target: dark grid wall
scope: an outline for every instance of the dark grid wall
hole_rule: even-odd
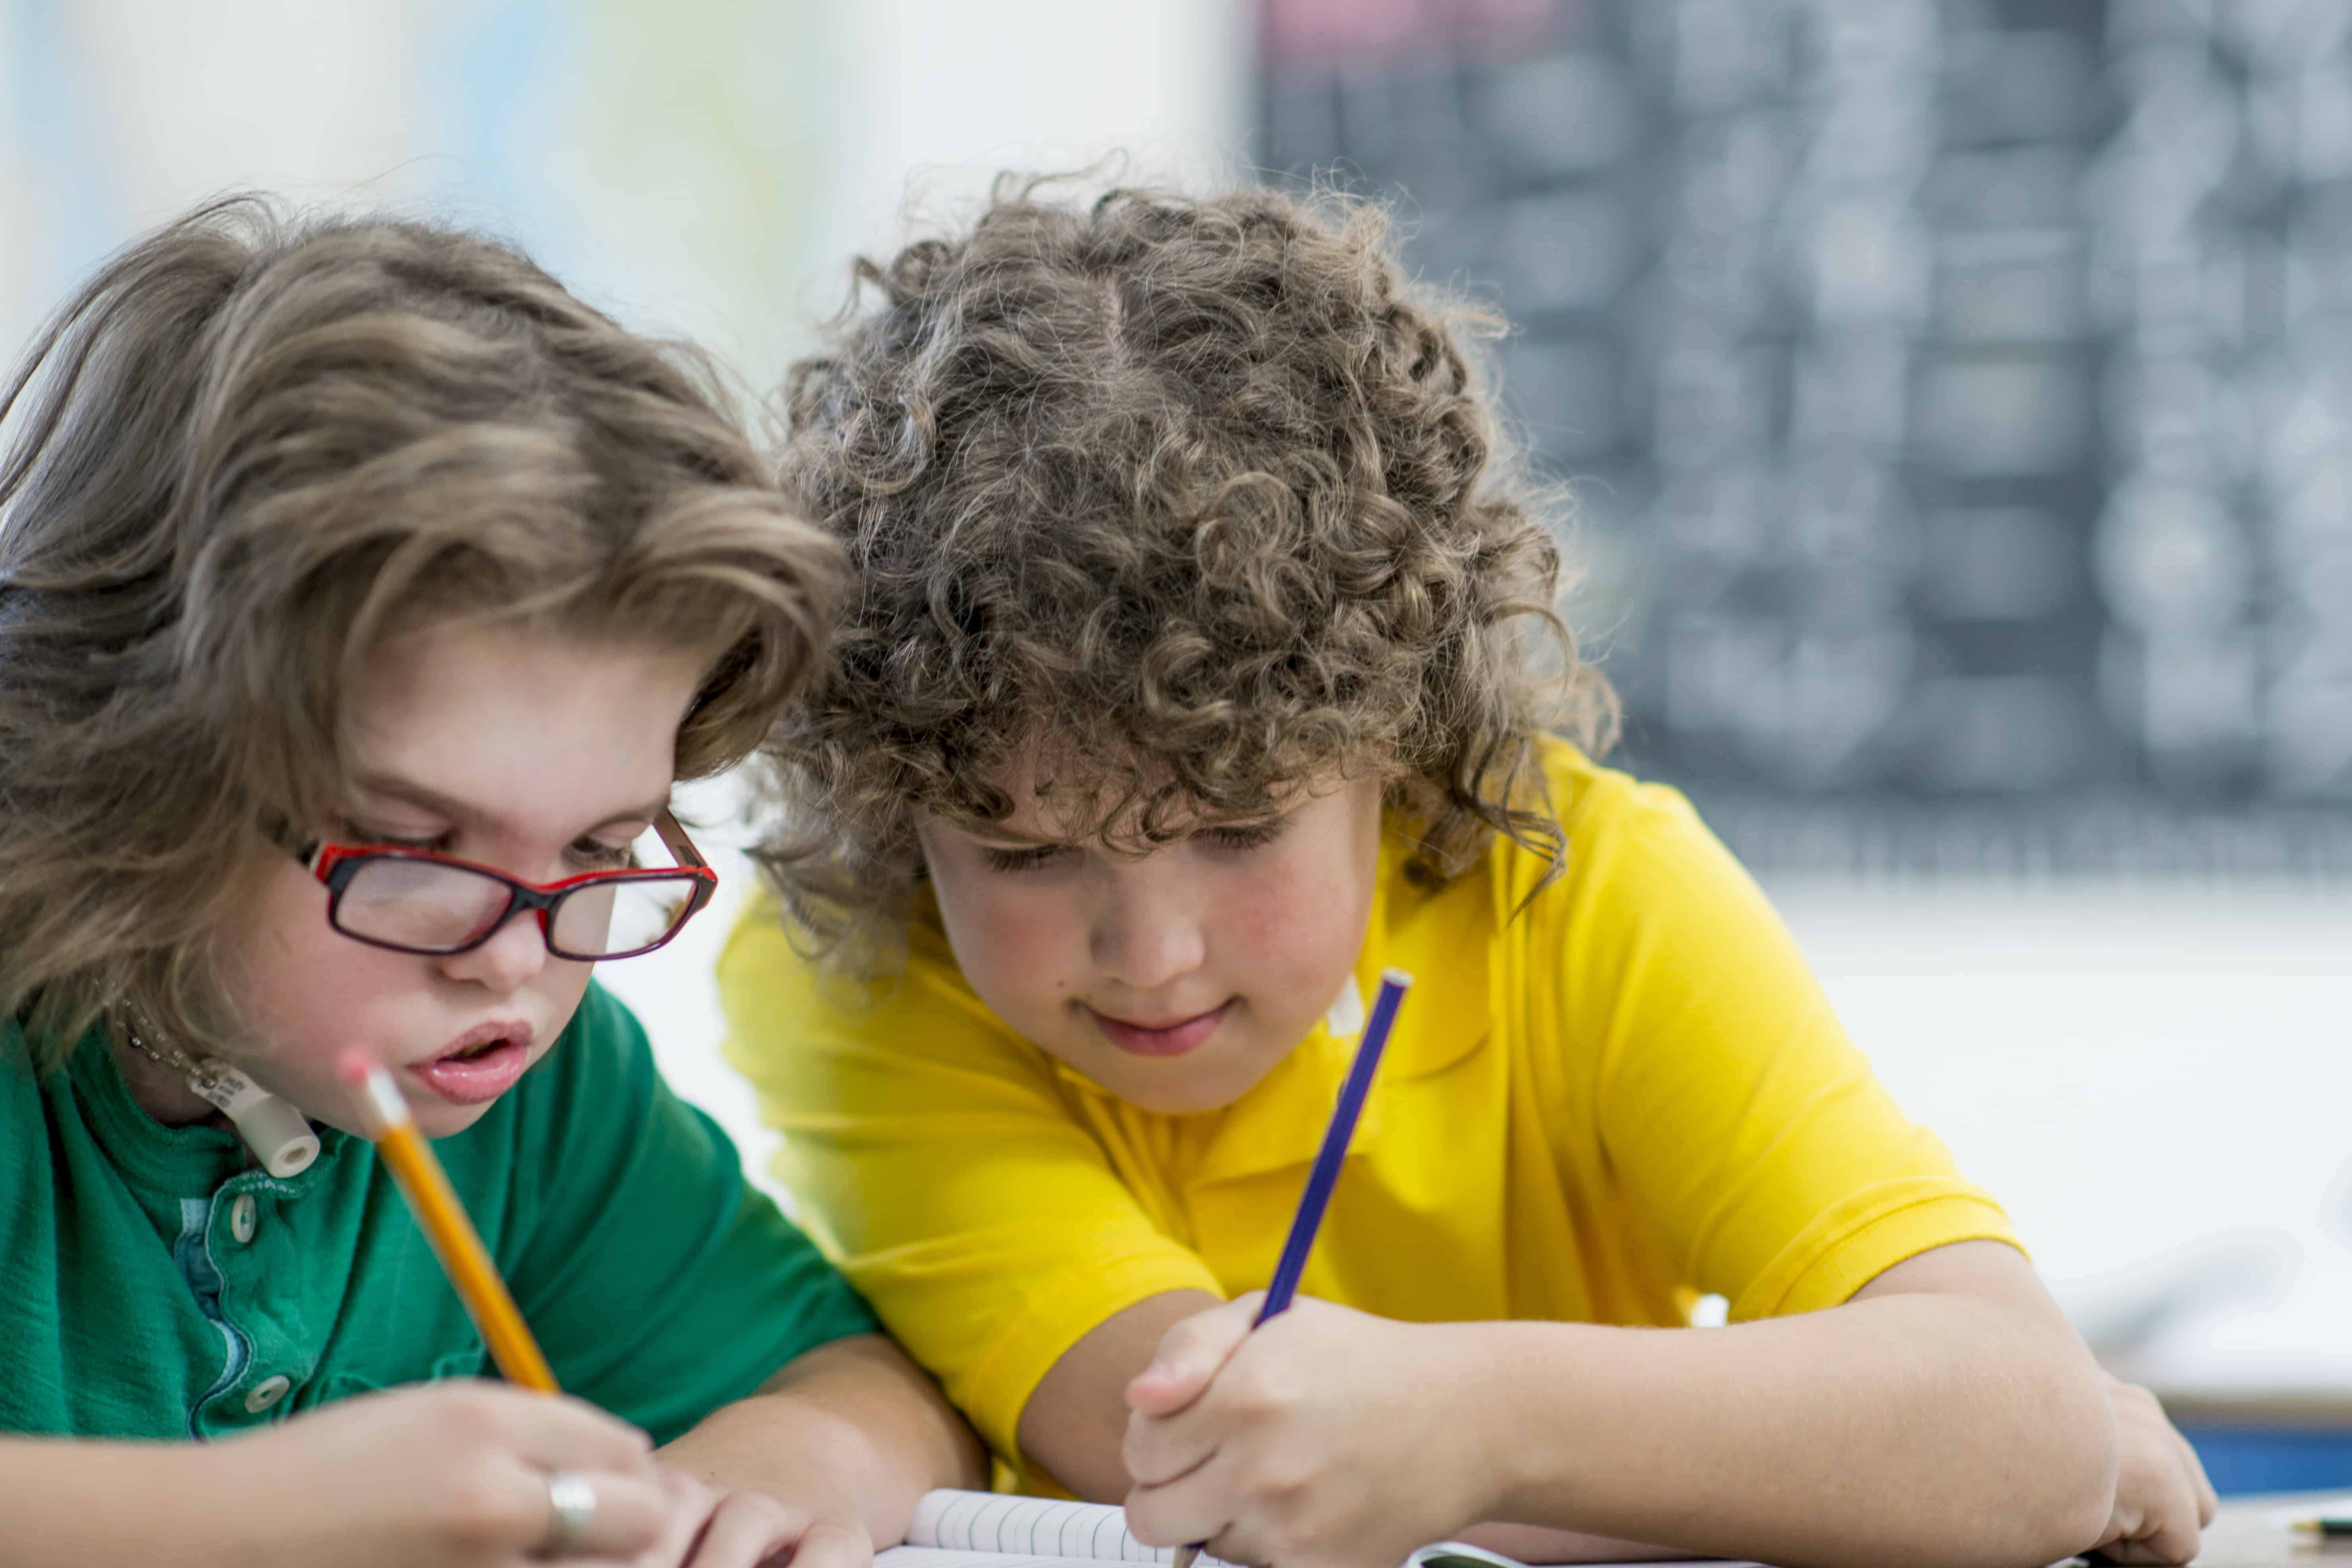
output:
[[[1396,199],[1416,270],[1496,296],[1517,329],[1500,352],[1509,406],[1546,466],[1578,481],[1584,614],[1629,704],[1628,762],[1693,789],[1746,854],[1769,864],[1968,869],[2352,870],[2352,5],[2310,0],[1268,0],[1260,162]]]

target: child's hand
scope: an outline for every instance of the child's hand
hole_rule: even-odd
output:
[[[279,1427],[206,1447],[225,1526],[250,1533],[246,1561],[291,1564],[331,1562],[352,1568],[501,1568],[537,1562],[551,1533],[551,1474],[581,1472],[595,1488],[594,1513],[565,1560],[627,1560],[654,1549],[672,1525],[679,1502],[654,1466],[646,1435],[580,1402],[480,1383],[438,1384],[360,1397],[293,1417]]]
[[[2217,1497],[2193,1449],[2170,1423],[2147,1390],[2110,1378],[2108,1393],[2117,1431],[2119,1459],[2116,1493],[2108,1526],[2096,1549],[2109,1562],[2136,1564],[2189,1563],[2198,1552],[2200,1528],[2211,1521],[2217,1508]]]
[[[867,1568],[872,1557],[871,1543],[863,1527],[853,1520],[827,1519],[756,1490],[720,1491],[679,1471],[663,1470],[662,1480],[671,1509],[669,1527],[655,1548],[630,1562],[629,1568],[751,1568],[788,1556],[794,1568]]]
[[[1462,1383],[1444,1328],[1399,1323],[1306,1298],[1255,1332],[1248,1328],[1260,1299],[1256,1293],[1178,1322],[1162,1337],[1154,1363],[1127,1386],[1131,1413],[1122,1455],[1136,1486],[1125,1501],[1130,1530],[1145,1542],[1165,1545],[1206,1540],[1219,1557],[1291,1568],[1354,1568],[1397,1563],[1417,1546],[1454,1533],[1486,1512],[1482,1445],[1473,1421],[1453,1409],[1452,1394]]]

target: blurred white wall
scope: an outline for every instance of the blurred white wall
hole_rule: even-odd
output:
[[[1252,31],[1247,0],[0,0],[0,340],[13,354],[38,318],[109,249],[208,194],[255,186],[306,201],[405,204],[509,234],[583,293],[644,329],[685,331],[726,353],[753,386],[767,387],[807,338],[807,321],[839,306],[850,249],[890,245],[909,185],[937,208],[976,195],[997,167],[1069,169],[1126,149],[1139,173],[1226,169],[1246,130]]]
[[[1770,889],[1851,1032],[1901,1103],[1946,1139],[1965,1172],[2002,1201],[2053,1290],[2115,1365],[2181,1391],[2352,1390],[2352,1139],[2344,1129],[2352,1097],[2352,889],[2260,883],[1782,883]]]
[[[878,249],[892,244],[903,199],[913,196],[918,213],[949,208],[979,195],[996,170],[1071,171],[1101,163],[1113,151],[1128,153],[1135,175],[1233,178],[1253,107],[1254,5],[1244,0],[1024,0],[1014,5],[931,0],[866,0],[839,6],[829,21],[843,72],[831,86],[835,119],[826,153],[831,176],[814,223],[820,255]]]

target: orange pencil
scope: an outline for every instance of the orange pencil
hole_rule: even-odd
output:
[[[389,1072],[367,1053],[356,1047],[344,1050],[338,1061],[338,1072],[356,1091],[368,1131],[507,1382],[550,1394],[560,1392],[552,1371],[529,1330],[512,1297]]]

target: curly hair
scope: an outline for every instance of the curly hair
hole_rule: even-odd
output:
[[[1562,728],[1597,752],[1613,736],[1614,699],[1554,610],[1563,566],[1550,525],[1565,498],[1535,479],[1503,437],[1476,346],[1504,330],[1495,314],[1405,279],[1379,207],[1338,195],[1251,190],[1202,198],[1125,188],[1077,207],[1008,174],[967,234],[909,244],[886,265],[857,261],[853,302],[829,349],[790,371],[784,488],[847,548],[854,577],[824,674],[763,748],[764,868],[814,948],[887,960],[922,875],[916,813],[1001,821],[1014,806],[1002,782],[1024,746],[1049,744],[1064,820],[1158,843],[1198,823],[1276,810],[1285,789],[1319,776],[1376,774],[1418,830],[1409,871],[1426,884],[1456,876],[1497,832],[1559,864],[1565,845],[1535,770],[1538,736]]]
[[[273,827],[322,826],[346,805],[345,695],[358,668],[385,637],[457,617],[644,643],[703,656],[708,674],[676,742],[680,775],[709,774],[749,754],[814,668],[844,579],[840,551],[775,491],[769,462],[730,414],[721,381],[692,352],[640,339],[580,302],[519,253],[486,238],[415,221],[282,216],[257,197],[215,202],[129,247],[63,307],[0,394],[0,1017],[24,1018],[36,1053],[53,1066],[93,1022],[135,1009],[168,1036],[200,1043],[234,1030],[208,950]]]

